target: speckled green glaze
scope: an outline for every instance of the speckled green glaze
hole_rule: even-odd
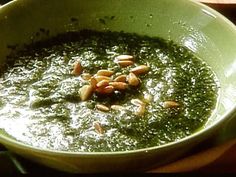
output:
[[[177,142],[167,144],[161,146],[124,152],[106,153],[74,153],[59,151],[44,150],[25,145],[10,138],[2,132],[0,136],[0,142],[4,144],[11,150],[34,161],[38,162],[50,167],[69,172],[85,172],[126,171],[142,171],[156,165],[160,165],[174,160],[179,157],[195,145],[208,137],[220,127],[228,120],[235,116],[236,108],[236,53],[233,46],[236,46],[236,30],[233,24],[216,12],[203,5],[191,1],[181,0],[153,0],[145,1],[125,0],[102,0],[98,1],[94,0],[85,1],[79,0],[62,0],[59,2],[55,0],[48,1],[40,0],[36,1],[32,0],[16,0],[0,8],[0,66],[5,62],[7,56],[12,49],[19,48],[25,43],[29,43],[33,41],[42,39],[60,33],[67,31],[75,31],[83,29],[104,30],[132,32],[143,35],[154,36],[158,36],[168,40],[170,39],[181,45],[186,46],[198,56],[206,61],[214,71],[219,79],[221,85],[217,108],[215,112],[210,118],[205,128],[194,134]]]

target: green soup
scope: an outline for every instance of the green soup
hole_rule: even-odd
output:
[[[204,126],[216,105],[218,89],[218,82],[214,73],[205,62],[199,59],[185,48],[159,38],[153,38],[120,32],[100,32],[84,30],[80,32],[72,32],[60,35],[46,41],[35,43],[9,56],[7,65],[1,74],[0,85],[0,128],[16,139],[27,144],[45,149],[88,152],[109,151],[124,151],[156,146],[179,140],[195,132]],[[93,91],[86,100],[81,101],[81,88],[85,85],[91,85],[91,76],[96,77],[99,70],[107,70],[112,71],[109,82],[113,82],[120,75],[129,75],[133,69],[141,65],[148,66],[148,71],[137,75],[139,84],[134,86],[130,84],[127,79],[123,81],[126,85],[125,89],[115,89],[108,93]],[[119,55],[133,56],[129,65],[123,67],[116,60]],[[76,61],[80,62],[82,70],[78,75],[71,74]]]

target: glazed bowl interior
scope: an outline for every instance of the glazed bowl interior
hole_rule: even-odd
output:
[[[236,30],[233,24],[216,12],[205,6],[191,1],[181,0],[151,0],[145,1],[125,0],[98,0],[90,0],[86,1],[82,0],[62,0],[59,2],[55,0],[46,1],[42,0],[16,0],[0,8],[0,60],[2,65],[5,61],[7,55],[14,50],[21,48],[24,44],[28,44],[34,41],[45,39],[51,36],[68,31],[78,31],[82,29],[90,29],[102,31],[106,30],[115,31],[121,31],[163,38],[167,40],[172,40],[177,44],[185,46],[194,52],[194,54],[208,63],[219,79],[220,85],[219,97],[217,107],[204,128],[183,140],[160,148],[173,149],[173,146],[179,146],[180,143],[185,144],[197,142],[207,137],[218,127],[235,115],[236,99],[236,53],[234,49],[236,45]],[[0,136],[1,142],[14,150],[16,144],[33,152],[32,147],[26,146],[8,137],[2,132]],[[145,151],[158,151],[158,146]],[[54,162],[50,162],[49,166],[56,166],[51,164]],[[39,152],[40,148],[35,151]]]

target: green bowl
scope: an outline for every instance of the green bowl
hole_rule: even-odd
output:
[[[215,111],[209,119],[205,127],[192,135],[178,141],[161,146],[137,150],[122,152],[87,153],[79,152],[70,152],[45,150],[30,146],[17,141],[11,138],[3,132],[0,132],[0,142],[5,145],[8,149],[24,157],[53,168],[69,172],[90,172],[129,171],[143,171],[155,166],[161,165],[175,160],[189,150],[198,143],[209,137],[227,121],[236,115],[236,54],[235,50],[236,42],[236,29],[234,25],[220,14],[206,6],[189,0],[144,0],[140,1],[132,0],[65,0],[52,0],[48,1],[42,0],[15,0],[0,8],[0,66],[4,63],[7,56],[11,51],[31,42],[47,38],[66,31],[77,31],[83,29],[105,30],[118,31],[133,32],[144,35],[153,36],[158,36],[168,40],[172,40],[181,45],[185,46],[191,50],[210,65],[219,79],[221,87],[217,106]]]

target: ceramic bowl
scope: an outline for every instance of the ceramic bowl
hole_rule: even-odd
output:
[[[0,134],[0,142],[5,145],[8,149],[22,156],[31,160],[62,171],[88,173],[94,172],[129,171],[144,171],[158,165],[165,164],[178,158],[198,143],[209,137],[227,121],[236,115],[236,53],[235,49],[236,43],[236,28],[231,22],[215,11],[201,4],[188,0],[149,0],[145,1],[125,0],[86,0],[52,0],[48,1],[42,0],[15,0],[0,8],[0,66],[6,61],[6,57],[11,51],[21,47],[24,44],[43,39],[68,31],[77,31],[83,29],[105,30],[130,32],[144,35],[161,37],[187,47],[210,65],[215,72],[220,82],[220,92],[218,102],[216,109],[205,126],[200,130],[192,135],[178,141],[160,146],[137,150],[122,152],[87,153],[79,152],[75,153],[59,151],[45,150],[30,146],[17,141],[11,138],[2,131]]]

